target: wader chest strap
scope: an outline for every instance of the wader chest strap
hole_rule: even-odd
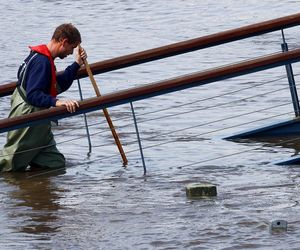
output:
[[[28,67],[30,63],[37,55],[38,54],[34,52],[31,56],[27,62],[25,60],[23,63],[20,67],[18,74],[18,80],[17,89],[20,95],[25,102],[28,103],[27,99],[25,83],[27,73],[28,69]]]

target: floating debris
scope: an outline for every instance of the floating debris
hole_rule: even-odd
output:
[[[197,198],[208,197],[217,196],[217,190],[216,185],[210,184],[193,183],[186,186],[186,193],[187,197],[192,198]]]
[[[287,221],[283,220],[275,220],[274,222],[273,220],[270,226],[270,231],[272,232],[276,232],[287,231],[288,223]]]

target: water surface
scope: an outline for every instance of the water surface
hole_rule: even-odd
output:
[[[281,140],[274,138],[271,142],[253,141],[242,144],[221,139],[247,129],[288,119],[294,116],[284,68],[282,67],[145,100],[134,103],[140,130],[148,174],[144,177],[129,104],[111,108],[110,112],[122,140],[129,162],[128,168],[124,169],[104,119],[100,111],[88,114],[93,147],[92,155],[87,156],[88,148],[82,116],[65,119],[54,130],[59,148],[69,161],[66,170],[47,173],[6,174],[0,176],[0,243],[1,249],[238,249],[300,249],[299,182],[299,171],[298,167],[278,166],[273,163],[299,153],[297,142],[280,144]],[[47,43],[55,27],[64,22],[73,22],[81,32],[90,63],[250,24],[295,13],[299,7],[299,1],[256,1],[179,1],[74,1],[13,1],[1,1],[0,45],[2,58],[0,84],[15,80],[18,66],[28,53],[28,45]],[[269,34],[154,62],[95,76],[103,94],[190,73],[224,65],[281,51],[282,39],[279,31]],[[194,182],[216,183],[219,195],[213,199],[189,200],[185,194],[185,185]],[[299,48],[300,31],[298,27],[284,31],[290,48]],[[269,231],[270,222],[277,219],[283,219],[289,222],[287,232],[273,233]],[[81,80],[84,98],[95,96],[89,79]],[[1,98],[1,118],[7,117],[10,105],[9,97]],[[62,95],[66,98],[79,98],[77,86],[75,82],[71,89]],[[61,70],[74,60],[71,56],[63,61],[57,61],[57,69]],[[300,80],[299,64],[294,64],[295,82]],[[5,133],[0,138],[0,145],[5,144]]]

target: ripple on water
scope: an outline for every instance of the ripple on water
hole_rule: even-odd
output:
[[[126,104],[109,109],[130,163],[125,170],[101,112],[92,112],[87,115],[92,137],[93,150],[90,156],[86,156],[88,148],[82,116],[61,120],[59,127],[54,128],[59,148],[69,161],[65,171],[25,173],[0,176],[0,241],[1,249],[211,249],[295,249],[300,245],[299,234],[298,192],[299,172],[297,168],[273,165],[274,160],[297,153],[300,147],[295,144],[277,145],[278,141],[262,142],[233,142],[220,139],[241,131],[285,118],[289,119],[290,106],[273,107],[290,101],[288,89],[266,95],[269,91],[286,86],[285,69],[282,67],[145,100],[134,102],[148,173],[144,176],[131,114],[130,106]],[[81,31],[84,45],[89,55],[89,61],[93,62],[205,35],[293,13],[300,7],[298,1],[251,1],[246,4],[233,1],[100,1],[40,1],[41,12],[34,11],[37,1],[10,1],[3,3],[1,10],[1,29],[0,46],[2,59],[0,84],[15,80],[17,67],[28,53],[27,45],[47,42],[54,26],[63,22],[73,22]],[[280,51],[281,38],[280,32],[270,34],[157,61],[95,76],[104,94],[224,65]],[[185,188],[188,183],[214,183],[218,189],[218,196],[210,199],[191,200],[186,197]],[[276,219],[286,219],[289,224],[287,233],[273,235],[269,230],[269,223]],[[285,30],[286,38],[293,48],[298,48],[299,28]],[[3,97],[1,101],[0,117],[7,117],[10,107],[10,97]],[[85,98],[94,97],[89,79],[84,79],[82,88]],[[75,83],[63,97],[79,99],[77,88]],[[58,71],[74,60],[70,58],[65,61],[57,61]],[[286,115],[265,120],[270,115],[279,113]],[[5,144],[6,134],[0,137],[0,145]],[[269,107],[273,109],[261,113],[256,110]],[[294,73],[299,75],[297,64],[294,64]],[[253,95],[257,96],[238,102],[233,102]]]

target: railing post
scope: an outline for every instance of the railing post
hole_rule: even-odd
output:
[[[134,109],[132,102],[130,102],[131,109],[132,113],[135,126],[135,128],[137,136],[140,152],[143,166],[144,171],[144,175],[146,175],[146,167],[144,158],[143,151],[140,138],[139,134],[138,125],[137,127],[137,122]]]
[[[92,148],[90,136],[89,130],[88,126],[87,121],[86,113],[82,114],[84,115],[84,119],[85,125],[87,136],[88,141],[89,151],[87,155],[89,156],[91,154]],[[77,79],[79,93],[80,95],[80,99],[82,102],[83,98],[82,92],[81,88],[80,81],[81,80]]]
[[[288,79],[291,94],[294,110],[296,118],[297,117],[299,117],[300,115],[299,98],[298,100],[297,88],[296,88],[294,76],[292,67],[293,66],[289,63],[285,65]],[[283,30],[281,30],[283,41],[284,42],[281,45],[283,53],[288,51],[288,46],[285,40],[285,38]]]

